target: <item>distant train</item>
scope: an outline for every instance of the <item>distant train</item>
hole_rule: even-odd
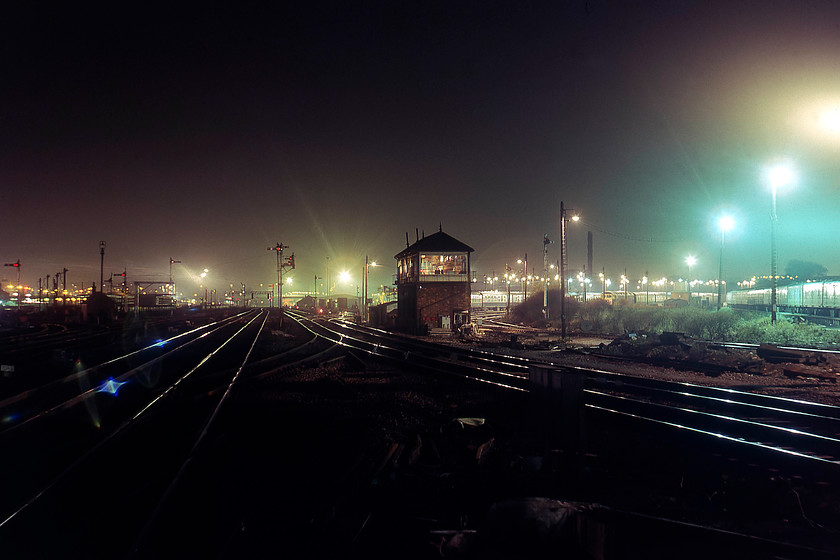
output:
[[[626,302],[641,305],[662,305],[672,299],[671,293],[662,291],[638,291],[634,292],[630,291],[626,292],[622,291],[607,291],[604,298],[611,304]],[[601,298],[601,292],[596,292],[594,296],[587,297],[588,300],[594,298]]]
[[[776,291],[776,302],[777,312],[791,314],[828,325],[840,325],[840,281],[818,281],[779,286]],[[771,302],[771,288],[737,290],[728,292],[726,296],[727,305],[734,309],[764,311],[770,312]]]

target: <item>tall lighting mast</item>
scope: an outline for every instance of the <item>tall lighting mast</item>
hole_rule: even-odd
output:
[[[565,311],[566,289],[566,223],[569,219],[576,222],[580,220],[579,216],[574,213],[571,218],[567,217],[568,209],[565,208],[563,200],[560,204],[560,271],[561,293],[561,337],[564,341],[566,337],[566,318]]]

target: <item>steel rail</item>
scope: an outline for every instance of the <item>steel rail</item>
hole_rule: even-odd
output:
[[[432,349],[444,354],[452,355],[459,361],[469,361],[508,368],[519,372],[524,376],[528,376],[528,369],[531,361],[524,358],[502,354],[493,353],[470,348],[457,348],[451,345],[424,341],[417,341],[411,338],[390,333],[381,330],[345,322],[339,320],[343,328],[370,336],[377,337],[377,340],[387,339],[401,346],[414,348],[420,351],[428,351]]]
[[[586,386],[585,393],[591,395],[607,395],[611,398],[622,399],[620,395],[592,389],[592,384],[605,383],[618,385],[617,390],[632,394],[625,402],[650,408],[648,415],[658,408],[665,409],[670,405],[640,399],[645,392],[659,394],[667,400],[692,401],[698,405],[705,405],[707,409],[701,410],[672,406],[672,411],[692,412],[710,419],[755,429],[774,430],[778,433],[810,441],[822,441],[829,447],[840,442],[834,435],[835,424],[840,420],[840,407],[796,399],[682,382],[654,380],[603,370],[564,366],[553,363],[519,359],[510,367],[521,367],[522,362],[536,366],[548,366],[574,370],[584,375]],[[416,348],[402,354],[403,362],[411,356],[413,365],[422,360],[435,360],[439,368],[443,363],[458,364],[461,368],[449,371],[479,381],[486,381],[485,375],[512,375],[495,370],[463,365],[458,362],[466,359],[466,352],[454,346],[430,344],[359,326],[340,321],[343,330],[365,333],[366,338],[361,339],[333,329],[334,336],[339,338],[342,343],[376,355],[385,355],[387,351],[400,352],[406,347],[401,345],[399,350],[385,345],[382,341],[399,339]],[[683,426],[677,423],[668,424],[716,437],[745,442],[755,446],[834,464],[833,461],[800,449],[792,450],[758,441],[751,441],[749,436],[736,430],[724,434],[693,426]],[[721,406],[733,406],[745,413],[758,410],[759,414],[725,415],[715,411]],[[831,424],[830,436],[810,431],[815,423]],[[442,351],[449,355],[449,359],[423,357],[424,348],[432,348],[431,354]],[[640,411],[616,411],[616,413],[645,417]],[[527,391],[528,387],[519,385],[515,389]],[[662,420],[651,415],[650,420],[658,422]],[[585,401],[584,406],[599,407]],[[480,373],[465,373],[469,369]],[[609,406],[602,409],[613,410]]]
[[[191,334],[197,336],[156,357],[130,369],[115,378],[114,382],[119,384],[127,382],[144,370],[189,348],[206,336],[217,332],[235,322],[244,318],[244,313],[229,319],[208,325],[132,352],[99,365],[52,382],[38,388],[37,393],[44,394],[50,389],[81,378],[86,374],[98,371],[107,365],[115,364],[153,348],[162,347],[177,339]],[[95,386],[73,395],[68,398],[55,394],[49,393],[49,395],[64,399],[48,408],[40,410],[21,420],[19,415],[5,413],[6,425],[0,433],[0,437],[6,433],[70,407],[92,397],[103,390],[102,384],[95,384]],[[12,404],[31,397],[36,391],[31,389],[0,402],[0,411]]]
[[[418,352],[402,348],[398,348],[352,336],[328,327],[324,324],[297,314],[297,318],[315,328],[306,328],[312,332],[316,332],[316,328],[321,331],[319,335],[333,341],[337,344],[402,364],[409,362],[411,367],[421,367],[442,373],[453,373],[470,380],[508,390],[521,391],[528,391],[523,385],[527,383],[527,379],[522,375],[513,374],[508,372],[464,365],[452,360],[426,356]]]
[[[158,341],[154,343],[108,360],[101,363],[53,380],[41,385],[27,389],[15,395],[0,400],[0,410],[9,405],[22,399],[35,392],[52,390],[61,385],[75,381],[99,371],[105,368],[154,349],[165,347],[174,343],[180,339],[192,336],[197,336],[204,331],[212,332],[225,325],[238,320],[249,312],[245,312],[224,319],[220,321],[216,321],[179,334],[167,339]]]
[[[477,354],[488,357],[488,363],[502,364],[509,367],[526,369],[532,365],[548,365],[579,370],[593,380],[601,376],[613,382],[633,385],[653,391],[661,391],[698,399],[707,398],[721,403],[755,407],[785,414],[797,415],[810,419],[817,420],[840,421],[840,407],[816,402],[773,395],[764,395],[735,389],[703,385],[687,382],[655,380],[614,372],[592,368],[582,368],[575,366],[566,366],[548,361],[540,361],[471,349],[464,350],[453,346],[413,341],[420,347],[446,348],[450,354],[457,354],[459,359],[472,357]],[[359,330],[396,339],[411,341],[410,339],[375,329],[353,326],[354,330]]]
[[[262,322],[238,368],[232,377],[224,393],[219,400],[203,427],[178,471],[172,479],[148,518],[134,543],[129,557],[135,557],[140,553],[141,545],[147,537],[176,488],[193,462],[199,449],[223,405],[230,395],[252,353],[270,315],[266,312]],[[240,329],[234,336],[244,331],[252,323],[250,322]]]
[[[736,436],[716,432],[712,432],[695,427],[681,424],[661,419],[654,418],[612,408],[604,407],[587,403],[586,407],[628,417],[655,423],[708,436],[715,438],[776,452],[782,453],[800,458],[818,461],[836,466],[840,465],[838,461],[810,455],[790,449],[765,444],[761,442],[757,442],[743,439]]]
[[[787,428],[739,417],[651,402],[633,398],[625,395],[618,395],[585,389],[585,393],[608,399],[612,399],[627,403],[642,405],[646,411],[658,409],[668,414],[696,415],[695,418],[701,418],[714,422],[718,422],[739,424],[748,429],[755,429],[766,432],[771,435],[775,433],[797,437],[812,438],[823,444],[827,444],[829,448],[840,449],[840,439],[828,436],[807,432],[793,428]],[[754,441],[745,439],[745,435],[739,436],[731,435],[732,440],[773,450],[782,450],[801,457],[840,465],[840,457],[835,455],[832,459],[806,452],[790,450],[782,446],[782,442]],[[703,428],[667,421],[669,425],[698,431],[719,437],[731,438],[719,431],[714,431],[710,428]],[[590,401],[585,403],[586,407],[608,409]],[[646,419],[665,422],[660,418],[655,418],[647,412]],[[624,413],[632,414],[625,409]]]
[[[156,405],[166,397],[174,393],[180,384],[191,376],[242,332],[260,316],[257,315],[250,319],[245,325],[203,357],[199,363],[191,368],[168,387],[142,406],[138,411],[123,421],[109,432],[100,438],[96,443],[86,450],[38,490],[27,500],[13,510],[4,518],[0,522],[0,531],[6,529],[9,523],[34,504],[67,477],[92,457],[95,453],[114,441],[132,427]]]

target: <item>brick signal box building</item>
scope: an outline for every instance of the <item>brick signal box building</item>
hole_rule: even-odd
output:
[[[425,332],[433,328],[444,328],[455,329],[458,325],[469,322],[471,287],[470,256],[472,248],[441,231],[420,239],[395,256],[397,263],[397,293],[398,297],[397,328],[410,332]]]

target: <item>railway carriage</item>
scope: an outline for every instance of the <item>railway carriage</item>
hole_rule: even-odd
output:
[[[831,326],[840,326],[840,281],[819,281],[794,284],[777,287],[776,300],[777,311]],[[735,309],[770,312],[772,295],[770,287],[760,289],[736,290],[728,292],[726,296],[727,305]]]

